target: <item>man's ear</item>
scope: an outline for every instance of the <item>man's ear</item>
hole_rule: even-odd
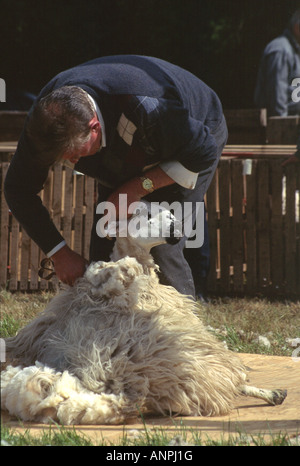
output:
[[[89,124],[91,131],[94,131],[98,133],[101,128],[100,122],[99,121],[96,115],[90,120]]]

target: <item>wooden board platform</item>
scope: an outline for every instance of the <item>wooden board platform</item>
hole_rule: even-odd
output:
[[[296,149],[296,145],[274,145],[270,144],[260,145],[244,145],[237,144],[233,145],[226,145],[224,149],[223,154],[225,155],[229,153],[249,153],[254,156],[261,156],[266,155],[270,156],[275,155],[289,155],[294,153]],[[0,141],[0,152],[10,152],[15,151],[17,146],[17,142],[13,141],[8,141],[4,142]]]
[[[17,142],[13,141],[9,141],[5,142],[0,141],[0,152],[13,152],[15,151],[17,146]]]
[[[247,434],[252,436],[259,435],[268,437],[272,434],[285,433],[292,438],[300,434],[300,360],[294,360],[290,357],[278,357],[249,354],[241,354],[240,356],[245,364],[249,369],[249,380],[251,384],[264,388],[284,388],[288,390],[287,398],[282,405],[273,407],[260,400],[240,396],[236,401],[235,407],[229,416],[208,418],[194,417],[172,418],[146,418],[147,429],[157,428],[162,429],[175,436],[183,424],[187,430],[191,429],[201,432],[201,437],[204,441],[208,437],[215,440],[225,438],[230,435],[234,437],[240,433]],[[104,439],[108,445],[118,445],[125,432],[129,437],[134,432],[142,432],[145,427],[142,421],[136,420],[123,426],[75,426],[78,431],[83,433],[96,443]],[[2,412],[2,422],[19,432],[29,430],[32,435],[40,435],[48,426],[37,424],[27,422],[22,425],[16,419],[12,419],[7,413]],[[52,425],[52,429],[58,428]]]
[[[222,156],[231,156],[247,158],[264,158],[288,157],[294,154],[296,150],[296,145],[273,145],[269,144],[261,145],[240,145],[237,144],[233,145],[226,145],[223,151]]]

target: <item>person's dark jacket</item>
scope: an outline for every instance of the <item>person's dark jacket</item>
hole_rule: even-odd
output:
[[[216,143],[212,133],[218,128],[223,116],[222,106],[215,92],[191,73],[160,59],[130,55],[99,58],[63,72],[52,79],[41,92],[38,99],[63,86],[75,85],[85,90],[94,100],[100,109],[105,125],[106,146],[94,155],[82,158],[75,166],[76,170],[95,178],[105,185],[115,188],[132,177],[140,174],[145,167],[160,162],[161,166],[175,181],[189,189],[193,189],[199,172],[206,170],[215,161]],[[5,193],[7,202],[13,214],[31,237],[46,254],[62,241],[62,237],[51,220],[48,212],[38,196],[47,177],[49,168],[39,164],[33,147],[27,136],[25,123],[24,129],[8,171],[5,183]]]
[[[269,116],[284,116],[298,114],[300,109],[298,102],[294,102],[292,98],[294,88],[292,84],[294,79],[300,77],[300,45],[290,31],[286,30],[282,35],[274,39],[266,46],[261,59],[254,96],[255,105],[259,108],[266,108]]]

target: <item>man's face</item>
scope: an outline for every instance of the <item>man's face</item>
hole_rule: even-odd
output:
[[[72,163],[77,163],[80,158],[92,155],[96,153],[100,149],[102,136],[101,127],[96,115],[95,115],[89,124],[90,128],[90,137],[88,141],[82,146],[78,148],[74,149],[74,151],[65,153],[63,156],[63,159],[68,160]]]
[[[298,43],[300,43],[300,24],[295,24],[293,28],[293,33]]]

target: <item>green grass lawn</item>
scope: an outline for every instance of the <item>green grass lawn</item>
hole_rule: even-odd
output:
[[[39,436],[31,435],[28,429],[23,434],[6,427],[1,427],[1,440],[2,446],[104,446],[108,447],[115,446],[123,446],[130,447],[149,446],[153,447],[164,446],[190,447],[188,446],[291,446],[293,445],[300,446],[299,436],[297,439],[291,439],[284,433],[268,434],[266,437],[264,434],[250,435],[244,432],[240,432],[228,436],[220,437],[218,440],[212,439],[204,433],[200,432],[196,429],[188,429],[183,426],[176,429],[172,433],[168,433],[162,428],[146,429],[138,435],[131,434],[124,431],[118,442],[113,444],[105,440],[94,442],[86,435],[75,428],[67,429],[62,426],[54,430],[51,426],[45,428]]]

